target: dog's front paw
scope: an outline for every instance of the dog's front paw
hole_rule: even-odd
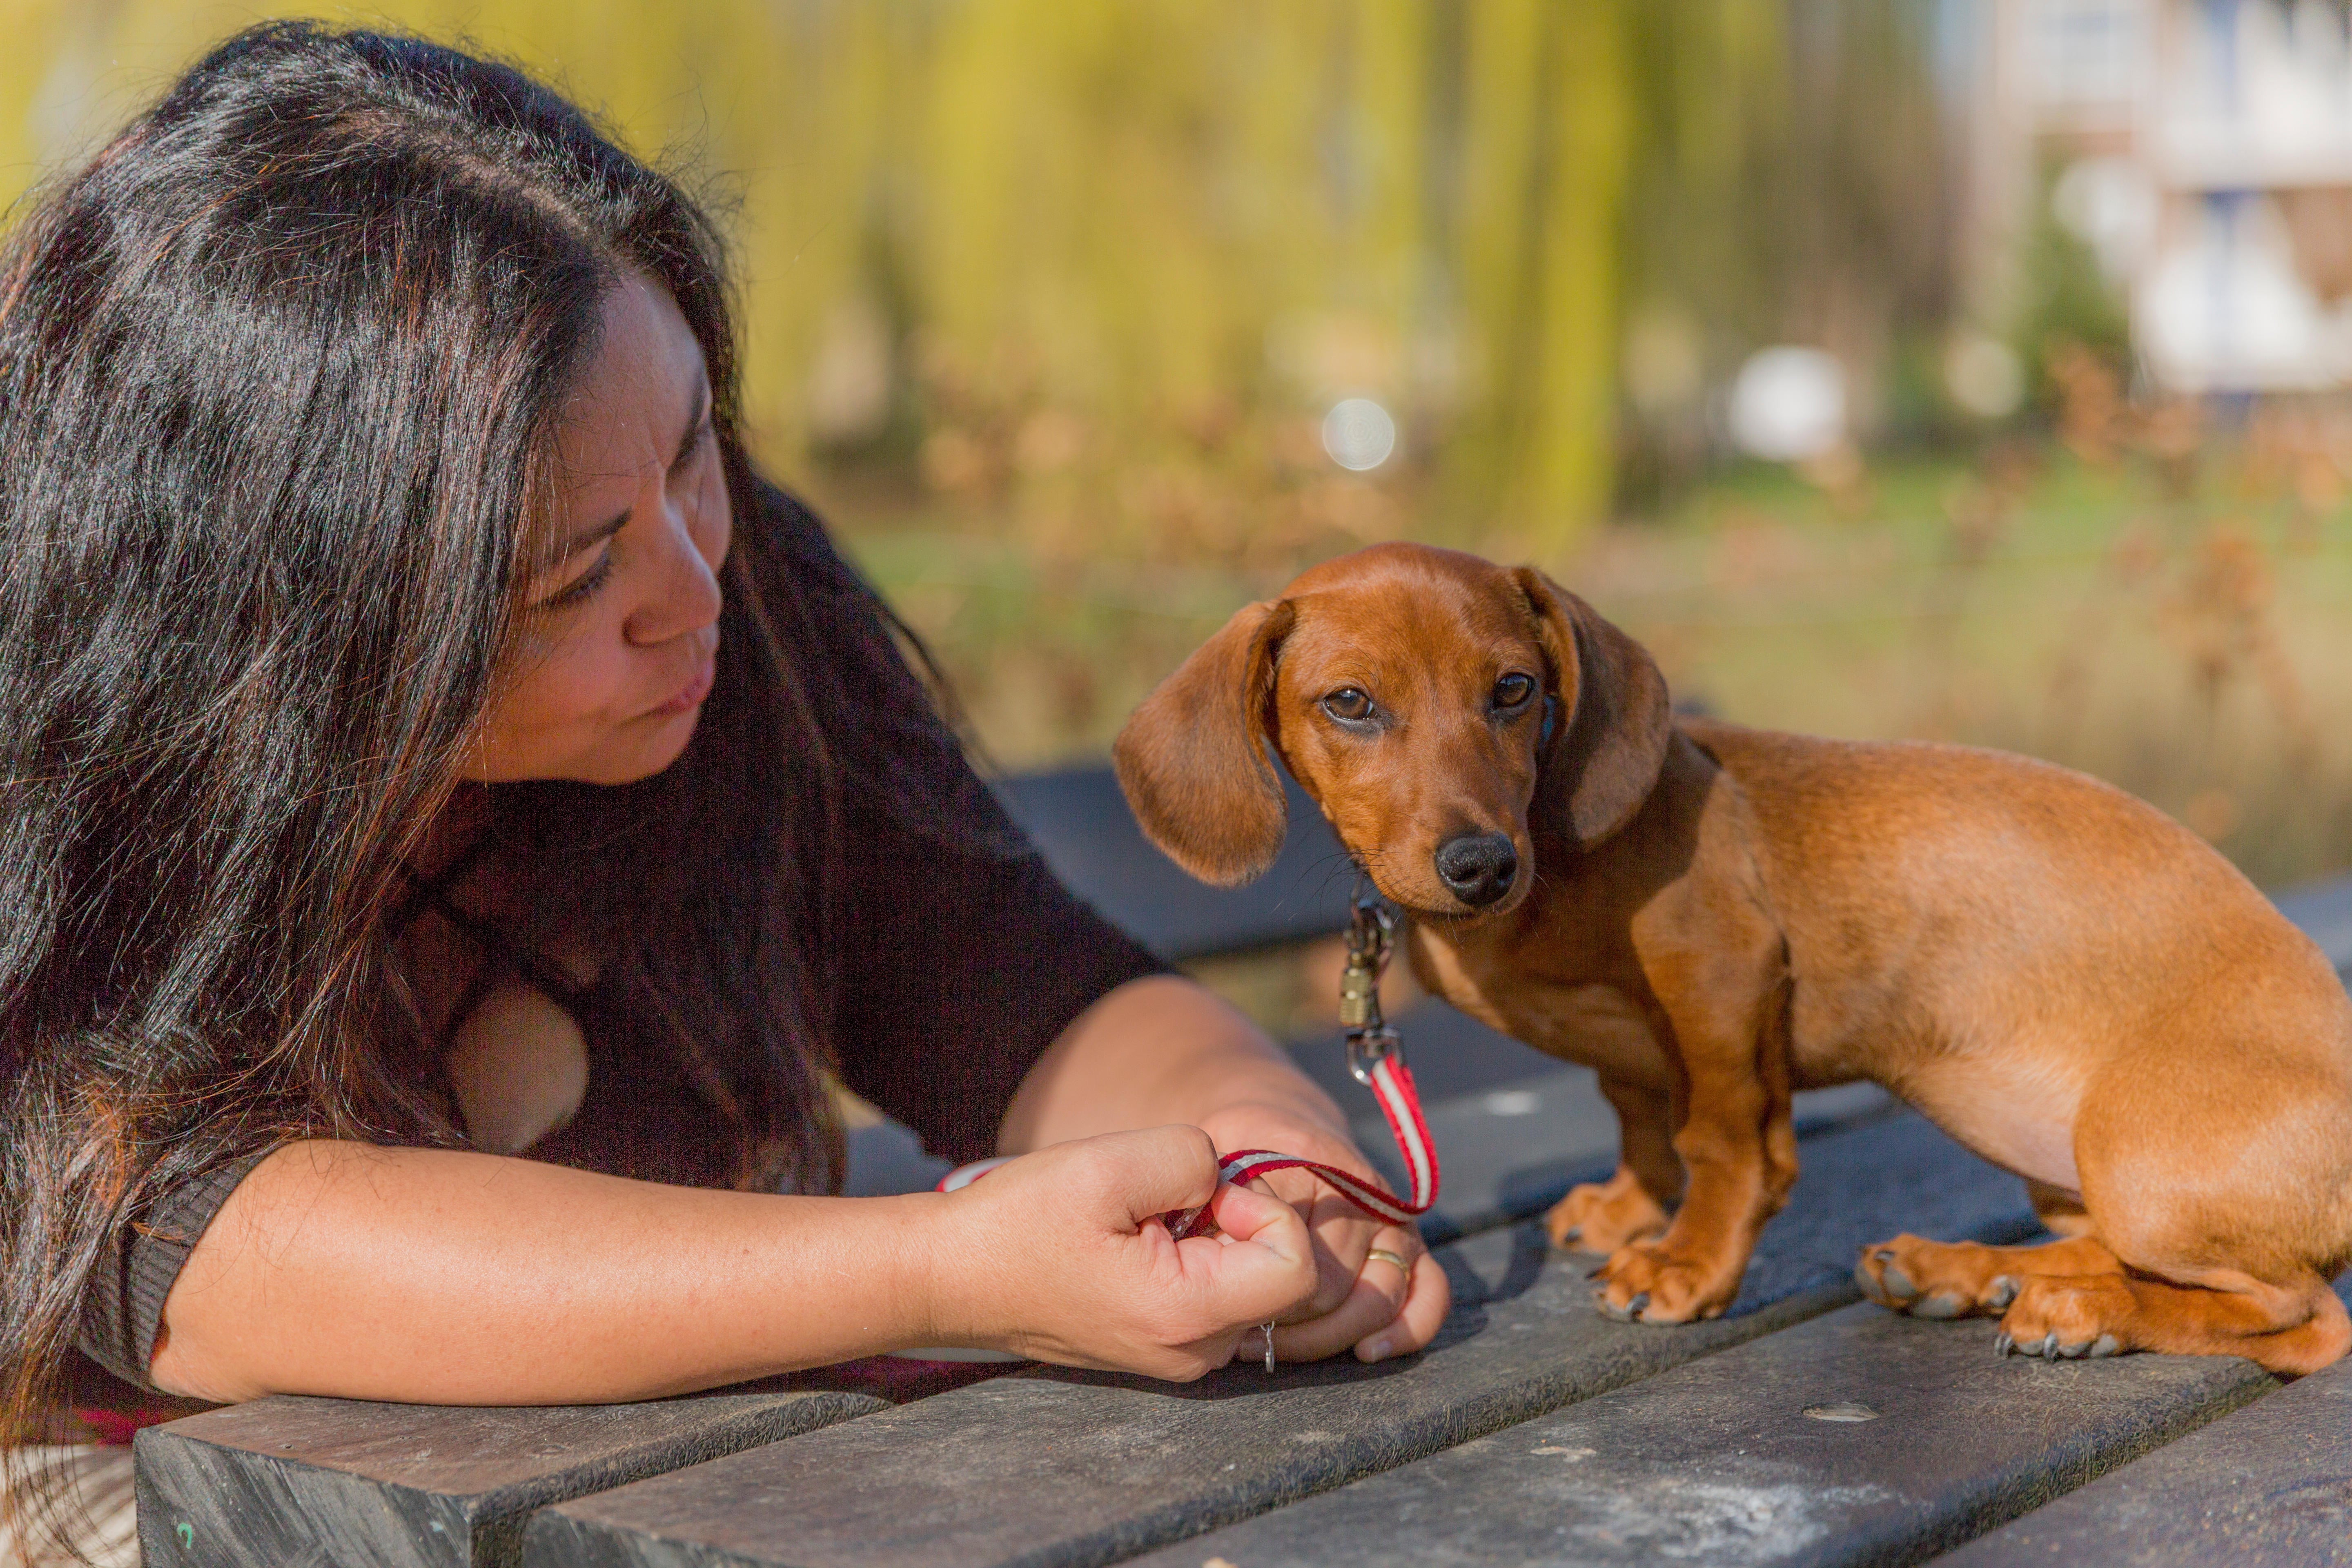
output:
[[[1737,1295],[1740,1270],[1677,1254],[1660,1243],[1644,1241],[1617,1250],[1595,1274],[1604,1282],[1593,1292],[1597,1309],[1612,1319],[1654,1323],[1681,1323],[1720,1316]]]
[[[1622,1169],[1608,1183],[1578,1184],[1545,1214],[1545,1228],[1553,1247],[1612,1256],[1633,1243],[1662,1236],[1669,1224],[1668,1215],[1630,1173]]]

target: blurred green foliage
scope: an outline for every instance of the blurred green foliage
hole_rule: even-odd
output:
[[[1561,549],[1607,514],[1619,474],[1686,479],[1705,462],[1708,389],[1763,342],[1819,341],[1866,369],[1944,293],[1940,132],[1925,33],[1927,0],[380,0],[367,5],[225,0],[0,0],[0,200],[85,155],[206,46],[261,16],[294,13],[417,31],[511,58],[598,111],[622,138],[731,207],[745,308],[750,412],[772,465],[922,488],[1051,553],[1074,544],[1171,561],[1294,559],[1399,532]],[[1323,452],[1316,421],[1343,395],[1372,396],[1397,417],[1399,455],[1368,480],[1340,474]]]
[[[1508,515],[1560,542],[1599,515],[1608,496],[1620,208],[1632,135],[1626,54],[1634,1],[1263,0],[1251,5],[1168,0],[707,0],[689,5],[449,0],[287,6],[240,0],[0,0],[0,197],[85,153],[204,47],[258,16],[293,12],[415,30],[508,57],[600,111],[625,142],[727,196],[736,210],[752,416],[771,461],[798,470],[813,458],[901,459],[939,490],[980,501],[1013,498],[1054,526],[1145,531],[1176,549],[1235,547],[1234,513],[1349,506],[1296,495],[1329,468],[1300,428],[1344,393],[1376,396],[1400,417],[1412,463],[1453,510]]]

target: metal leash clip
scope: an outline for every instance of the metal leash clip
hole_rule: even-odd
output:
[[[1396,918],[1394,911],[1360,880],[1352,907],[1347,956],[1340,981],[1339,1020],[1344,1029],[1348,1068],[1352,1077],[1370,1088],[1374,1067],[1401,1052],[1400,1037],[1384,1022],[1378,988],[1392,952]]]

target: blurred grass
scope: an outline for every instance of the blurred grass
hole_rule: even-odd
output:
[[[2195,429],[2193,410],[2135,414],[2117,405],[2104,442],[2071,424],[2061,437],[2012,438],[1972,451],[1895,456],[1844,474],[1807,478],[1760,466],[1725,472],[1664,516],[1615,521],[1571,552],[1545,557],[1511,535],[1417,516],[1408,489],[1381,492],[1402,530],[1543,565],[1652,647],[1681,698],[1739,722],[1857,738],[1930,737],[2020,750],[2104,776],[2189,822],[2263,884],[2276,887],[2352,865],[2352,509],[2345,503],[2352,422],[2325,411],[2277,411],[2236,432]],[[1127,541],[1076,535],[1050,549],[1001,516],[820,485],[845,543],[943,658],[991,754],[1012,769],[1099,756],[1132,704],[1244,601],[1275,594],[1297,569],[1359,542],[1339,530],[1184,565]]]

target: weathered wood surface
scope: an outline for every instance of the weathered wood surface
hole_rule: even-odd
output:
[[[2242,1359],[2145,1356],[2054,1363],[1995,1356],[1990,1321],[1928,1322],[1860,1304],[1300,1504],[1186,1542],[1145,1559],[1157,1568],[1192,1567],[1218,1558],[1255,1568],[1511,1563],[1597,1568],[1679,1561],[1734,1568],[1915,1563],[2274,1386],[2271,1377]]]
[[[723,1393],[622,1405],[492,1409],[423,1406],[283,1396],[212,1411],[140,1432],[135,1446],[142,1552],[148,1568],[444,1568],[461,1564],[501,1568],[519,1563],[521,1525],[533,1509],[821,1427],[888,1405],[872,1395],[836,1392]]]
[[[1047,1370],[1007,1377],[542,1511],[527,1532],[526,1563],[548,1568],[665,1564],[1089,1564],[1106,1563],[1406,1462],[1784,1327],[1854,1300],[1850,1273],[1857,1247],[1904,1228],[1992,1239],[2031,1231],[2019,1184],[1960,1151],[1918,1118],[1906,1115],[1810,1139],[1791,1206],[1768,1231],[1735,1316],[1675,1329],[1612,1322],[1592,1310],[1584,1257],[1551,1254],[1532,1225],[1488,1233],[1444,1249],[1458,1305],[1435,1344],[1421,1356],[1370,1369],[1344,1360],[1277,1372],[1233,1367],[1187,1387]]]
[[[1938,1568],[2329,1568],[2352,1566],[2352,1360],[2297,1381],[2254,1405],[2118,1469],[1938,1561]],[[2352,1274],[2336,1282],[2338,1294],[2352,1301]]]

